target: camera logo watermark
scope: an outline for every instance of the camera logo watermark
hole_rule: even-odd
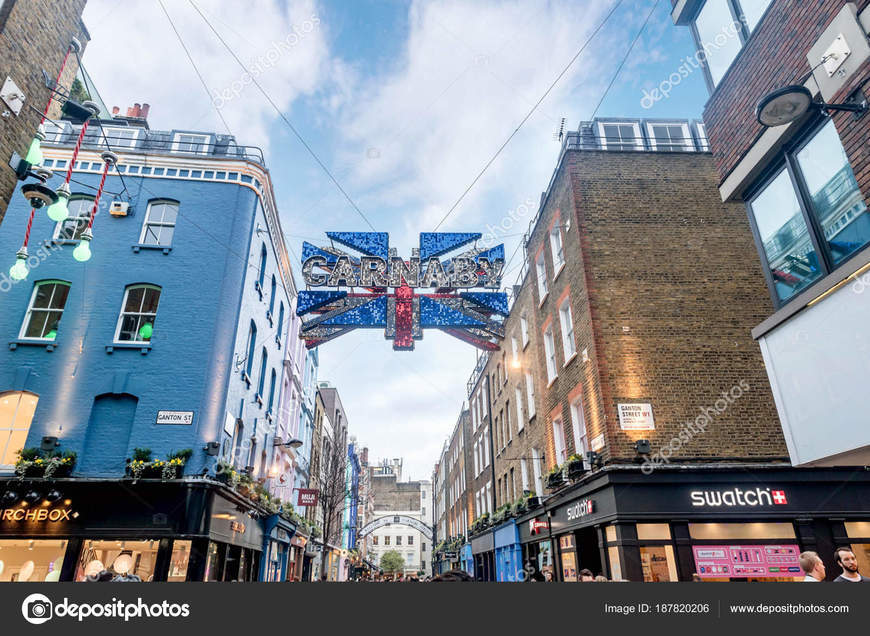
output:
[[[21,607],[22,615],[28,623],[38,625],[54,619],[67,618],[80,622],[92,618],[123,619],[125,623],[135,619],[162,618],[187,618],[191,615],[189,603],[171,603],[165,600],[160,603],[147,603],[140,597],[134,602],[125,602],[116,598],[106,603],[72,603],[65,597],[62,602],[56,604],[43,594],[36,593],[25,597]]]

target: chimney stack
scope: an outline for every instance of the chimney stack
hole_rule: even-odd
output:
[[[112,109],[112,115],[114,116],[118,114],[120,110],[121,109],[117,106],[114,106]]]
[[[140,117],[143,119],[147,119],[150,109],[150,105],[146,103],[144,103],[141,107],[141,111]]]

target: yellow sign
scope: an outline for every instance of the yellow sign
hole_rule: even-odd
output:
[[[0,521],[19,522],[55,522],[70,521],[78,517],[78,513],[69,508],[57,508],[53,509],[41,508],[17,508],[15,509],[3,509],[0,513]]]

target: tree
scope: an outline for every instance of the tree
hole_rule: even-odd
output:
[[[317,479],[317,484],[319,491],[319,508],[324,548],[321,554],[321,574],[326,573],[327,543],[337,544],[341,541],[342,519],[345,506],[345,501],[348,493],[346,485],[347,455],[347,447],[343,432],[337,440],[332,440],[324,434],[315,472]]]
[[[391,550],[384,553],[381,557],[379,566],[384,572],[391,573],[404,572],[405,563],[403,558],[400,553],[394,550]]]
[[[80,103],[90,100],[90,95],[78,78],[75,78],[71,86],[70,94],[70,98]]]

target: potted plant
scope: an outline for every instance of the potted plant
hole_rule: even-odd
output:
[[[568,478],[573,481],[578,479],[584,475],[586,471],[583,458],[577,454],[572,454],[567,461],[567,468]]]
[[[540,506],[541,504],[541,500],[534,491],[529,491],[526,495],[526,502],[527,510],[531,510]]]
[[[527,499],[524,497],[520,497],[513,505],[512,511],[513,515],[518,517],[525,513],[528,509],[527,504]]]
[[[74,466],[77,460],[77,454],[72,451],[66,451],[61,454],[53,454],[46,462],[43,476],[47,479],[62,477],[68,477],[71,473]]]
[[[557,489],[565,483],[564,471],[562,465],[555,465],[549,472],[547,476],[547,484],[549,489],[553,490]]]
[[[166,460],[161,467],[161,479],[166,480],[179,478],[183,473],[183,469],[193,452],[192,449],[184,449],[184,450],[173,452],[168,455]]]
[[[236,487],[240,479],[240,475],[231,464],[223,461],[219,461],[215,471],[215,479],[219,482],[234,488]]]
[[[44,478],[48,479],[69,476],[76,462],[77,454],[71,451],[60,453],[54,451],[46,452],[36,448],[26,448],[18,452],[19,457],[15,464],[15,473],[20,479],[29,478]]]

